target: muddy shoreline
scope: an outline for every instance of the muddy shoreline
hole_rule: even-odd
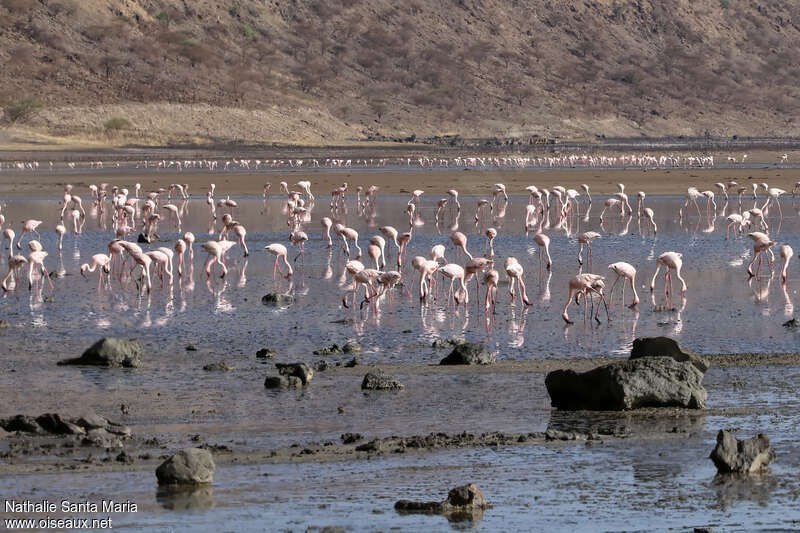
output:
[[[236,439],[222,442],[225,434],[212,431],[204,424],[195,429],[191,423],[182,425],[183,432],[170,438],[152,434],[131,424],[132,436],[111,448],[81,445],[82,435],[46,436],[21,433],[0,433],[0,476],[62,472],[118,472],[151,470],[176,449],[185,446],[201,446],[211,450],[218,465],[313,463],[363,460],[378,456],[412,453],[421,454],[442,449],[542,445],[557,445],[581,443],[588,446],[602,445],[611,440],[628,439],[638,440],[671,439],[697,430],[697,423],[708,417],[730,419],[761,414],[763,409],[755,405],[697,410],[673,408],[632,410],[619,412],[551,411],[547,430],[526,433],[495,431],[448,433],[445,421],[442,430],[428,434],[409,434],[380,437],[365,427],[342,435],[340,439],[319,440],[314,438],[275,448],[255,449],[247,443],[248,433],[239,434]],[[581,372],[625,358],[617,357],[581,358],[571,359],[515,361],[503,361],[492,365],[446,367],[428,364],[364,365],[348,368],[340,365],[318,373],[317,380],[338,377],[359,377],[376,368],[402,378],[415,375],[541,374],[560,369],[570,369]],[[716,368],[748,368],[779,365],[800,366],[800,353],[783,354],[722,354],[703,356]],[[372,392],[376,397],[391,396],[394,392]],[[30,406],[28,415],[39,416],[36,406]],[[1,413],[9,417],[21,413]],[[254,372],[251,367],[241,372]],[[314,382],[308,387],[314,392]]]

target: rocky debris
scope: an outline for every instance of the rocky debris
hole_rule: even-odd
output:
[[[449,339],[435,339],[432,344],[433,349],[451,349],[455,347],[466,343],[466,341],[460,339],[453,338]]]
[[[325,360],[319,360],[314,366],[315,370],[322,372],[323,371],[328,370],[331,366],[329,362]]]
[[[456,345],[450,354],[440,361],[440,365],[469,365],[478,364],[485,365],[494,363],[496,359],[495,355],[490,352],[486,346],[479,344],[463,342],[465,343]]]
[[[272,350],[268,348],[261,348],[256,353],[256,358],[261,359],[271,359],[275,358],[277,354]]]
[[[89,430],[83,438],[81,442],[82,446],[88,446],[107,449],[119,449],[123,447],[122,440],[118,437],[101,428]]]
[[[482,513],[487,507],[487,502],[481,490],[475,484],[471,483],[451,489],[446,499],[441,502],[418,502],[403,500],[396,502],[395,509],[400,512],[407,513],[457,514],[465,515],[460,519],[478,519],[482,517]],[[476,512],[477,516],[472,514]]]
[[[262,297],[262,304],[266,305],[281,306],[285,307],[294,304],[294,296],[289,294],[277,293],[268,293]]]
[[[799,321],[796,317],[782,324],[784,327],[788,328],[792,328],[792,329],[800,327],[800,319]]]
[[[194,485],[212,483],[215,466],[211,452],[204,449],[191,447],[181,450],[166,460],[157,468],[156,473],[159,485]]]
[[[365,376],[361,385],[361,390],[400,390],[404,389],[404,385],[395,378],[384,373],[382,370],[378,369],[379,370],[368,372]]]
[[[720,474],[736,473],[743,474],[756,473],[765,470],[768,464],[775,459],[775,453],[770,444],[769,438],[763,434],[759,434],[755,437],[744,440],[737,439],[732,433],[725,430],[720,430],[717,436],[717,444],[709,456]]]
[[[343,444],[351,444],[357,442],[363,438],[361,434],[357,433],[346,433],[341,435],[341,439]]]
[[[643,357],[670,357],[679,362],[690,362],[700,371],[705,373],[709,366],[708,361],[688,350],[684,349],[672,338],[660,336],[662,337],[638,338],[634,340],[630,356],[630,359],[635,359]]]
[[[13,436],[13,433],[7,431],[1,428],[0,429],[0,440],[7,439]]]
[[[0,329],[6,329],[10,327],[10,323],[6,320],[4,319],[0,319]]]
[[[276,363],[276,367],[278,370],[280,375],[289,376],[293,376],[300,379],[303,385],[308,385],[313,377],[313,370],[307,363],[289,363],[285,364],[281,363]]]
[[[140,243],[144,243],[148,244],[151,243],[151,238],[143,233],[139,233],[137,238],[137,242]]]
[[[550,441],[578,441],[591,440],[594,436],[572,431],[567,431],[548,429],[545,433],[545,440]]]
[[[349,340],[343,346],[341,351],[345,354],[356,354],[362,352],[362,348],[360,344],[355,341]]]
[[[135,460],[134,459],[133,457],[124,450],[122,450],[115,458],[116,461],[125,464],[133,464]]]
[[[104,338],[98,341],[77,358],[66,359],[58,362],[58,365],[89,365],[109,367],[127,367],[136,368],[142,365],[141,357],[143,353],[143,347],[139,340],[133,339]]]
[[[218,361],[220,362],[215,362],[207,364],[203,366],[203,370],[208,371],[218,371],[225,372],[230,371],[234,369],[230,364],[225,361]]]
[[[689,362],[680,362],[668,357],[645,357],[610,364],[582,373],[571,370],[557,370],[547,374],[545,382],[553,407],[565,410],[623,410],[647,407],[682,407],[696,409],[705,408],[707,392],[702,385],[703,373]]]
[[[265,377],[264,387],[270,389],[276,389],[299,388],[303,386],[302,379],[293,376],[277,375],[279,376],[269,375]]]
[[[190,344],[185,347],[186,352],[187,351],[197,351],[197,347],[193,345]]]
[[[16,415],[12,417],[0,420],[0,427],[9,432],[16,432],[35,435],[57,435],[61,436],[72,435],[89,435],[92,431],[101,430],[119,437],[127,437],[131,436],[131,430],[126,426],[112,422],[94,413],[75,418],[68,417],[55,413],[47,413],[34,418],[26,415]]]
[[[356,357],[353,357],[352,359],[346,362],[343,366],[347,368],[352,368],[360,365],[361,364],[360,360]]]

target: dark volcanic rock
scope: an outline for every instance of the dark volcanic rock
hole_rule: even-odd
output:
[[[213,479],[215,464],[211,453],[207,450],[199,448],[185,448],[166,460],[157,468],[156,473],[159,485],[193,485],[211,483]]]
[[[347,368],[352,368],[360,365],[361,364],[360,360],[356,357],[354,357],[346,363],[345,362],[343,366]]]
[[[745,474],[758,472],[764,470],[769,463],[775,459],[775,452],[770,446],[769,438],[765,434],[760,434],[755,437],[744,440],[739,440],[731,433],[721,429],[717,436],[717,444],[709,456],[717,468],[719,473],[725,474],[730,473],[736,473]]]
[[[699,370],[703,373],[707,371],[709,365],[707,361],[699,356],[688,350],[683,349],[674,339],[663,337],[638,338],[633,341],[632,352],[631,350],[630,359],[635,359],[643,357],[670,357],[677,361],[682,362],[689,361]]]
[[[294,303],[294,296],[289,294],[277,293],[268,293],[262,297],[262,304],[267,305],[284,306],[288,306]]]
[[[80,443],[84,446],[89,446],[109,449],[113,448],[118,449],[123,447],[122,440],[118,437],[101,428],[89,430]]]
[[[361,434],[357,433],[346,433],[341,435],[341,439],[343,444],[351,444],[357,442],[363,438]]]
[[[707,393],[702,385],[703,373],[689,362],[679,362],[667,357],[645,357],[607,365],[579,374],[572,370],[559,370],[548,373],[545,382],[553,407],[565,410],[621,410],[648,407],[682,407],[698,409],[705,407]]]
[[[404,389],[404,385],[394,378],[386,374],[381,370],[377,370],[372,372],[368,372],[363,379],[361,386],[362,390],[400,390]]]
[[[141,357],[143,353],[143,348],[141,343],[135,339],[128,340],[113,338],[104,338],[97,342],[83,353],[81,357],[63,360],[58,362],[59,365],[89,365],[111,367],[140,367],[142,364]]]
[[[36,421],[40,427],[49,433],[58,435],[79,434],[84,434],[85,430],[81,427],[55,413],[46,413],[36,418]]]
[[[465,343],[456,345],[450,354],[440,361],[440,365],[464,365],[479,364],[483,365],[495,363],[496,358],[483,344]]]
[[[305,385],[309,384],[314,374],[312,369],[307,363],[290,363],[284,364],[280,363],[276,363],[276,367],[281,375],[288,376],[293,376],[299,378],[302,382]]]
[[[354,341],[347,341],[342,348],[342,352],[345,354],[354,354],[362,352],[362,347],[358,342]]]
[[[338,345],[334,343],[329,346],[318,349],[311,352],[315,355],[339,355],[344,353],[342,348],[338,346]]]
[[[432,344],[433,349],[450,349],[465,343],[466,341],[459,339],[453,338],[451,339],[435,339]]]
[[[314,366],[315,370],[320,371],[324,371],[330,368],[331,367],[330,363],[326,360],[319,360]]]
[[[449,493],[447,499],[441,502],[418,502],[403,500],[396,502],[395,509],[402,513],[421,513],[444,514],[451,520],[455,521],[466,520],[478,520],[483,517],[483,512],[487,507],[487,502],[481,490],[474,483],[453,488]]]
[[[263,359],[271,359],[275,358],[277,354],[272,350],[268,348],[261,348],[263,349],[259,349],[256,353],[256,358]]]
[[[33,417],[25,415],[16,415],[7,419],[0,419],[0,427],[7,431],[12,432],[18,431],[24,433],[41,434],[46,432]]]
[[[796,317],[782,324],[784,327],[791,328],[796,328],[800,327],[800,319],[799,321]]]
[[[208,371],[220,371],[225,372],[229,371],[234,368],[225,361],[220,361],[218,362],[214,362],[203,366],[203,370]]]
[[[280,375],[276,376],[272,375],[268,375],[265,379],[264,386],[269,389],[296,388],[300,388],[303,384],[301,379],[294,376],[290,376]]]

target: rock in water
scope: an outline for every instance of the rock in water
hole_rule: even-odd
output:
[[[680,362],[689,361],[699,370],[703,373],[707,371],[709,365],[707,361],[699,356],[688,350],[683,349],[674,339],[663,337],[640,338],[634,339],[630,359],[635,359],[643,357],[670,357]]]
[[[796,317],[782,324],[784,327],[789,328],[796,328],[800,327],[800,319],[799,321]]]
[[[218,361],[220,362],[215,362],[207,364],[203,366],[203,370],[208,371],[218,371],[225,372],[233,370],[233,368],[230,364],[225,361]]]
[[[456,345],[450,354],[440,361],[440,365],[463,365],[480,364],[485,365],[494,363],[496,358],[483,344],[466,343]]]
[[[294,303],[294,296],[289,294],[277,293],[268,293],[262,297],[262,304],[267,305],[288,306]]]
[[[135,339],[128,340],[115,338],[105,338],[98,341],[83,353],[80,357],[59,361],[57,365],[89,365],[109,367],[129,367],[136,368],[142,365],[141,357],[143,353],[143,347],[139,340]]]
[[[280,374],[286,376],[293,376],[299,378],[302,382],[305,385],[309,384],[314,374],[312,369],[307,363],[290,363],[288,364],[276,363],[276,366]]]
[[[645,357],[607,365],[582,373],[571,370],[559,370],[548,373],[545,382],[553,407],[564,410],[623,410],[647,407],[683,407],[697,409],[705,408],[707,392],[702,385],[703,373],[689,362],[679,362],[667,357]]]
[[[269,375],[265,377],[264,387],[270,389],[293,388],[300,388],[303,384],[300,378],[293,376],[277,375],[279,376]]]
[[[277,354],[272,350],[268,348],[261,348],[263,349],[259,349],[256,353],[256,358],[263,359],[271,359],[275,358]]]
[[[759,472],[766,468],[769,463],[775,459],[775,452],[770,446],[769,438],[763,434],[759,434],[755,437],[744,440],[739,440],[731,433],[721,429],[717,436],[717,444],[709,456],[717,468],[719,473],[739,473],[743,474]]]
[[[342,348],[342,352],[345,354],[353,354],[362,352],[362,347],[358,342],[354,341],[347,341]]]
[[[368,372],[365,376],[362,382],[361,387],[362,390],[400,390],[404,389],[404,385],[394,378],[386,374],[381,369],[374,372]]]
[[[465,341],[460,339],[453,338],[449,339],[435,339],[432,344],[433,349],[442,349],[451,348],[465,343]]]
[[[212,483],[215,466],[212,455],[208,450],[197,448],[185,448],[166,460],[157,468],[156,473],[159,485],[194,485]]]
[[[395,509],[403,513],[427,513],[446,514],[450,520],[479,520],[482,516],[483,511],[487,508],[487,502],[481,490],[474,483],[453,488],[449,493],[447,499],[441,502],[418,502],[403,500],[396,502]]]

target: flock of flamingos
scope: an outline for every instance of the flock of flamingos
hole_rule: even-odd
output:
[[[341,246],[350,280],[341,296],[344,307],[355,305],[362,289],[361,309],[388,294],[398,287],[416,292],[422,305],[437,297],[437,282],[448,281],[447,305],[468,307],[470,297],[468,286],[474,276],[477,300],[486,313],[494,313],[502,271],[506,275],[511,303],[519,299],[524,306],[531,305],[526,289],[523,266],[514,256],[501,261],[494,254],[495,227],[485,229],[485,253],[470,253],[466,234],[453,230],[449,238],[460,262],[445,262],[446,244],[434,244],[427,256],[415,256],[408,261],[407,250],[414,233],[424,190],[414,190],[407,204],[408,232],[386,225],[367,240],[365,254],[357,231],[338,222],[350,203],[361,213],[374,212],[378,187],[356,188],[354,196],[346,183],[331,192],[330,215],[320,218],[322,246]],[[116,236],[108,244],[107,253],[98,253],[80,267],[83,276],[98,271],[98,289],[115,276],[136,279],[137,291],[153,291],[153,275],[171,287],[175,276],[184,276],[186,259],[193,266],[196,236],[188,231],[169,246],[140,247],[158,238],[158,225],[168,219],[180,233],[183,209],[172,202],[173,195],[182,200],[189,199],[188,185],[176,183],[145,193],[137,182],[132,190],[104,184],[88,186],[93,206],[99,213],[109,212]],[[786,191],[763,184],[752,184],[752,191],[733,182],[715,184],[718,192],[690,187],[680,213],[681,218],[690,208],[702,217],[702,202],[709,217],[718,197],[737,194],[739,210],[727,216],[727,234],[750,230],[754,253],[746,272],[757,277],[766,253],[770,270],[775,259],[766,216],[773,206],[782,214],[780,198]],[[553,268],[547,230],[565,230],[569,235],[570,221],[593,202],[588,185],[583,184],[580,191],[555,185],[549,188],[527,187],[528,201],[525,207],[524,228],[539,248],[539,270]],[[273,279],[279,274],[289,280],[294,274],[293,264],[304,254],[315,200],[310,181],[298,181],[293,188],[281,181],[278,196],[285,199],[284,208],[289,233],[287,241],[268,244],[264,249],[275,257]],[[4,292],[20,290],[20,275],[25,276],[29,290],[42,290],[45,282],[54,290],[45,262],[48,255],[39,240],[42,221],[30,219],[23,221],[18,235],[10,225],[1,231],[8,244],[7,273],[0,284]],[[209,239],[199,245],[207,254],[204,270],[209,278],[216,265],[222,278],[229,272],[224,258],[237,244],[247,257],[246,227],[235,219],[237,201],[216,196],[215,184],[211,184],[205,195],[210,217]],[[589,304],[598,323],[602,304],[609,320],[605,276],[582,271],[584,247],[591,271],[592,243],[602,235],[596,231],[577,233],[579,272],[568,281],[568,296],[561,315],[566,324],[572,323],[568,313],[571,301],[578,305],[583,298],[584,322]],[[654,235],[658,230],[655,212],[645,205],[646,195],[638,191],[634,210],[622,183],[617,192],[602,201],[601,221],[609,214],[637,216]],[[81,234],[86,215],[82,200],[68,184],[57,206],[58,222],[53,229],[57,235],[59,251],[68,225],[75,234]],[[668,298],[673,292],[673,275],[680,284],[680,293],[685,294],[688,285],[682,275],[682,253],[667,250],[660,255],[649,285],[653,292],[659,272],[664,268],[664,291]],[[476,224],[504,214],[509,201],[504,183],[494,184],[492,198],[479,200],[474,217]],[[631,309],[639,303],[635,279],[638,271],[632,264],[620,261],[607,266],[616,277],[609,293],[622,281],[623,299],[626,282],[632,289]],[[456,190],[451,190],[436,203],[436,222],[451,216],[457,221],[463,209]],[[779,247],[782,281],[786,280],[793,249],[785,243]],[[754,208],[743,208],[743,197],[752,195]],[[408,264],[419,273],[415,281],[409,281]],[[265,201],[273,194],[269,182],[263,187]],[[288,245],[298,250],[291,262]],[[27,236],[28,253],[23,255],[23,239]],[[0,208],[0,230],[6,221]]]

